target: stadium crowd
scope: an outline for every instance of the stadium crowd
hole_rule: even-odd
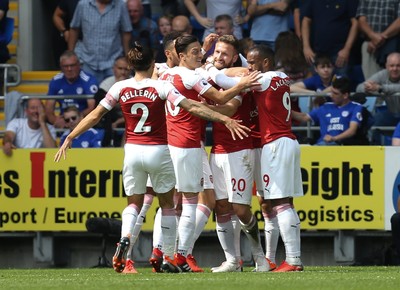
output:
[[[400,64],[399,43],[400,21],[400,0],[298,0],[204,0],[205,13],[200,13],[198,0],[161,0],[162,15],[151,14],[151,1],[131,0],[60,0],[53,17],[54,25],[60,33],[56,46],[69,49],[59,52],[60,73],[55,76],[49,86],[48,95],[94,94],[96,101],[67,99],[48,100],[43,108],[28,109],[32,118],[36,113],[36,128],[49,126],[67,130],[62,136],[55,159],[59,161],[71,147],[125,146],[123,177],[128,203],[122,214],[122,233],[113,261],[115,272],[136,273],[131,252],[146,213],[156,194],[161,205],[154,224],[153,249],[150,260],[155,272],[203,272],[192,255],[193,247],[213,210],[216,215],[218,237],[227,259],[219,266],[212,268],[212,272],[241,272],[240,231],[245,233],[250,242],[256,272],[276,272],[303,271],[300,247],[300,221],[295,208],[294,197],[303,196],[299,160],[299,143],[322,145],[389,145],[392,139],[386,132],[368,130],[373,126],[396,126],[392,145],[399,145],[400,103],[395,100],[400,90]],[[265,222],[265,250],[261,246],[259,230],[249,206],[254,182]],[[130,152],[158,147],[152,156],[163,164],[148,160],[150,169],[144,170]],[[312,122],[321,128],[311,139],[292,129],[305,122]],[[9,125],[6,130],[4,151],[8,156],[16,145],[10,136],[18,136],[18,127]],[[278,266],[275,256],[279,235],[284,242],[286,259]],[[305,109],[296,93],[315,95],[311,110]],[[117,127],[125,128],[124,136],[111,142]],[[204,144],[212,146],[209,162],[204,149]],[[363,106],[367,99],[377,100],[370,109]],[[35,147],[52,147],[47,144],[35,142]],[[55,102],[60,102],[60,112],[55,112]],[[212,128],[212,135],[206,133],[206,127]]]

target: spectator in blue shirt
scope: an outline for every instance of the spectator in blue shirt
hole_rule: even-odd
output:
[[[80,0],[77,5],[71,22],[68,43],[68,49],[76,52],[82,64],[84,71],[94,75],[99,82],[113,74],[112,69],[114,60],[119,56],[128,54],[131,37],[132,26],[129,19],[129,15],[124,1],[120,0]],[[80,31],[83,40],[77,43]]]
[[[332,90],[331,94],[332,102],[328,102],[316,109],[312,110],[309,114],[292,111],[292,116],[295,120],[304,122],[313,121],[315,125],[320,126],[320,137],[317,141],[316,145],[333,145],[352,144],[356,143],[348,141],[355,136],[362,121],[362,111],[363,107],[361,105],[350,100],[350,94],[351,82],[348,78],[342,77],[335,80],[332,85]]]
[[[291,93],[330,93],[332,88],[332,82],[335,76],[334,73],[334,66],[331,60],[328,56],[323,55],[319,55],[315,58],[314,69],[316,73],[312,76],[301,81],[295,83],[290,86]],[[313,98],[314,107],[318,107],[327,101],[331,101],[330,97],[323,97],[319,96]]]
[[[91,128],[72,140],[72,148],[97,148],[101,147],[101,143],[104,135],[104,131]],[[67,130],[63,134],[60,139],[60,144],[63,144],[65,139],[68,135],[78,124],[82,119],[82,113],[74,106],[72,106],[67,108],[64,112],[63,117],[64,118]]]
[[[98,90],[98,84],[96,79],[92,75],[88,74],[82,70],[77,55],[72,51],[65,51],[60,58],[60,62],[61,72],[52,78],[49,84],[48,95],[94,95]],[[61,116],[66,108],[73,105],[77,107],[82,113],[84,117],[95,108],[95,99],[89,99],[67,98],[65,99],[50,99],[46,101],[45,108],[46,115],[48,122],[59,128],[64,128],[65,123]],[[58,117],[55,112],[56,103],[59,104],[60,113]]]

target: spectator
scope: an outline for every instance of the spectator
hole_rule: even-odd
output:
[[[52,20],[58,34],[56,35],[54,43],[54,52],[56,63],[58,63],[59,58],[63,52],[68,49],[68,42],[70,30],[70,23],[73,17],[73,15],[79,0],[60,0],[53,13]]]
[[[307,61],[311,66],[314,63],[315,55],[323,54],[329,56],[336,69],[336,73],[342,75],[349,75],[348,66],[351,65],[350,53],[357,36],[358,27],[356,17],[357,1],[351,0],[338,0],[333,3],[324,1],[312,0],[304,2],[304,15],[301,26],[304,54]]]
[[[171,16],[164,16],[166,15],[162,16],[158,19],[159,39],[157,50],[156,61],[157,62],[159,63],[167,61],[164,53],[163,44],[163,39],[166,35],[172,31],[172,20]]]
[[[0,63],[4,63],[8,61],[10,57],[6,42],[1,39],[1,37],[4,33],[7,14],[7,13],[9,9],[9,0],[3,0],[5,1],[0,1]],[[1,81],[0,79],[0,84],[2,84],[3,77],[3,73],[4,72],[0,71]]]
[[[53,126],[47,123],[43,105],[40,99],[29,99],[26,104],[25,115],[26,113],[26,118],[20,118],[12,119],[7,125],[3,141],[3,151],[5,155],[10,156],[12,155],[12,149],[21,148],[56,148],[56,132]]]
[[[311,73],[308,68],[308,66],[303,53],[301,40],[297,36],[294,32],[290,31],[286,31],[278,34],[275,44],[275,62],[277,71],[282,71],[289,76],[291,84],[302,81],[311,75]],[[299,99],[298,97],[291,97],[291,109],[300,112]]]
[[[82,70],[77,55],[72,51],[65,51],[60,58],[60,62],[61,72],[52,78],[49,84],[48,95],[92,95],[96,93],[98,89],[98,85],[96,79]],[[63,112],[68,106],[75,105],[82,113],[84,117],[95,107],[95,103],[94,99],[77,99],[69,98],[67,99],[50,99],[46,101],[45,108],[47,120],[57,128],[64,128],[65,123],[62,117]],[[60,115],[56,117],[55,110],[55,106],[58,102],[60,110]]]
[[[172,21],[172,30],[175,31],[182,33],[182,35],[191,35],[192,33],[192,27],[190,23],[190,21],[188,17],[183,15],[177,15],[179,16],[175,16]]]
[[[275,51],[275,41],[277,36],[280,32],[289,30],[289,8],[290,0],[251,0],[247,10],[249,15],[253,18],[250,32],[250,36],[256,44],[265,44]]]
[[[307,78],[302,81],[295,83],[290,86],[290,91],[293,93],[313,93],[317,92],[322,93],[327,93],[331,92],[332,86],[331,86],[334,75],[333,73],[334,69],[333,64],[328,56],[321,55],[315,58],[314,69],[316,74],[311,77]],[[328,98],[318,96],[313,98],[314,106],[318,106],[322,104],[327,100],[331,100]]]
[[[159,30],[157,25],[152,19],[145,16],[143,12],[143,6],[141,0],[127,0],[127,8],[129,15],[132,27],[132,36],[131,45],[137,41],[145,47],[152,48],[155,52],[158,47],[159,39]]]
[[[215,33],[214,29],[215,25],[214,21],[218,15],[227,14],[235,19],[234,24],[234,36],[238,39],[243,38],[241,24],[248,21],[249,17],[248,15],[243,18],[241,17],[242,1],[240,0],[205,0],[206,8],[206,17],[203,17],[199,11],[196,5],[197,0],[183,0],[187,8],[199,24],[203,26],[205,29],[203,36],[203,42],[207,35],[211,33]]]
[[[334,80],[331,93],[332,101],[324,104],[318,108],[312,110],[309,114],[292,111],[293,118],[302,122],[313,121],[315,125],[320,126],[320,137],[316,144],[317,145],[344,145],[348,144],[357,145],[357,141],[352,140],[361,124],[362,120],[362,107],[361,105],[350,100],[351,81],[347,77],[343,77]]]
[[[74,138],[71,142],[71,148],[97,148],[101,147],[101,143],[103,138],[103,132],[98,130],[91,128]],[[82,119],[82,115],[76,106],[72,106],[65,109],[63,116],[67,130],[63,133],[60,139],[60,144],[63,144],[65,140],[68,135],[78,124]]]
[[[74,50],[83,64],[83,70],[95,76],[98,81],[100,82],[107,77],[112,75],[112,68],[114,60],[120,55],[127,54],[131,37],[132,25],[130,24],[129,17],[125,4],[122,0],[80,0],[77,6],[72,20],[70,24],[70,33],[68,43],[69,50]],[[80,30],[82,33],[82,40],[81,45],[76,46]]]
[[[215,33],[212,33],[208,34],[203,43],[203,47],[202,47],[206,53],[205,54],[205,58],[206,58],[214,53],[215,46],[218,39],[218,37],[225,35],[233,35],[234,30],[233,21],[232,17],[230,15],[226,14],[221,14],[223,15],[218,15],[215,19],[214,23],[214,27]]]
[[[392,138],[392,146],[400,146],[400,122],[399,122],[396,127],[393,133]],[[399,250],[399,255],[400,253],[400,252]],[[400,248],[398,249],[400,250]]]
[[[104,129],[104,137],[102,141],[102,147],[107,147],[112,146],[119,147],[122,143],[122,134],[119,134],[119,132],[115,132],[114,129],[119,128],[124,128],[125,123],[120,106],[117,104],[109,113],[102,117],[96,128]],[[115,60],[113,68],[113,76],[106,79],[99,85],[99,90],[94,96],[97,106],[105,96],[108,91],[116,82],[124,80],[129,78],[130,74],[128,63],[126,57],[120,57]]]
[[[380,94],[385,96],[383,98],[387,104],[380,104],[378,99],[375,108],[375,126],[395,126],[400,120],[400,108],[399,97],[396,93],[400,92],[400,53],[396,52],[387,55],[386,68],[374,74],[367,80],[357,86],[357,92],[363,92],[373,94]],[[373,134],[373,143],[377,145],[382,144],[381,137],[382,137],[379,131],[375,131]]]
[[[239,53],[245,56],[246,56],[250,48],[255,45],[255,44],[252,38],[248,37],[246,37],[239,40],[239,44],[240,48],[239,49]]]
[[[400,1],[396,0],[360,0],[358,5],[356,17],[357,17],[360,30],[363,35],[364,41],[362,44],[362,69],[365,79],[369,79],[372,75],[380,70],[385,64],[387,55],[392,52],[398,51],[399,41],[398,35],[400,30]]]

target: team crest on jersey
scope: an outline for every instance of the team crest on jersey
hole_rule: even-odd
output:
[[[98,90],[98,86],[96,85],[92,85],[90,86],[90,90],[92,93],[96,93]]]
[[[206,80],[202,80],[201,83],[202,86],[204,86],[208,85],[208,82]]]
[[[77,95],[78,94],[82,94],[83,92],[83,88],[82,87],[78,87],[76,90]]]
[[[342,117],[346,117],[349,116],[349,112],[347,111],[343,111],[342,113]]]

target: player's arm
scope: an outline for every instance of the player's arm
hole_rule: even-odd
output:
[[[240,81],[233,87],[227,90],[219,91],[215,88],[211,87],[203,93],[203,96],[212,100],[219,104],[224,104],[237,95],[242,91],[249,88],[261,85],[258,81],[261,77],[258,71],[253,71],[249,75],[241,77]]]
[[[292,119],[299,122],[305,122],[312,121],[312,119],[307,113],[294,111],[295,110],[291,110]]]
[[[105,107],[100,104],[83,119],[79,123],[72,132],[68,135],[58,151],[53,160],[57,162],[61,159],[62,155],[65,161],[66,157],[66,150],[71,147],[72,140],[98,123],[101,119],[108,111]]]
[[[236,113],[241,103],[240,99],[234,98],[222,105],[205,105],[207,106],[213,110],[218,112],[226,116],[231,117]]]
[[[188,99],[184,98],[179,104],[179,106],[186,110],[190,113],[196,116],[210,121],[223,123],[227,127],[231,133],[233,140],[236,140],[236,136],[242,139],[248,136],[247,132],[252,131],[247,127],[240,124],[240,121],[232,119],[220,113],[209,108],[202,103]]]

